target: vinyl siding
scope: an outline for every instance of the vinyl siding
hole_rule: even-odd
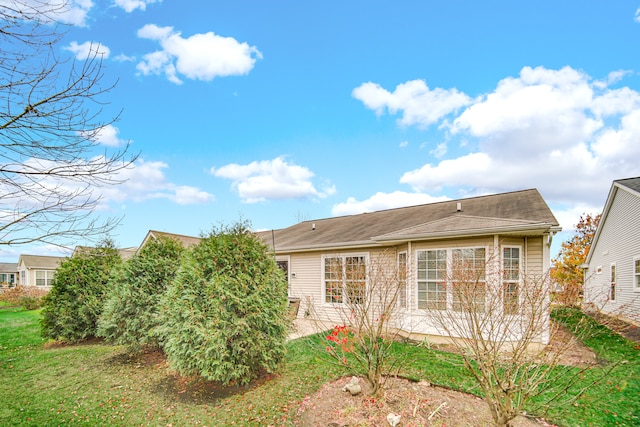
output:
[[[634,289],[634,257],[640,257],[640,197],[622,188],[618,188],[611,203],[610,208],[600,226],[599,236],[593,247],[588,269],[585,274],[585,300],[593,303],[598,307],[609,313],[621,315],[640,322],[640,291]],[[616,301],[607,300],[610,282],[610,266],[614,262],[616,266]],[[601,266],[601,272],[596,271]]]

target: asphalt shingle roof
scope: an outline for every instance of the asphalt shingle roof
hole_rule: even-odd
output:
[[[327,247],[352,246],[371,244],[381,240],[388,241],[405,238],[427,238],[448,235],[479,234],[483,232],[487,234],[489,230],[528,230],[558,227],[558,222],[538,191],[534,189],[520,191],[392,209],[354,215],[305,221],[283,229],[257,233],[272,247],[275,241],[276,252]],[[459,203],[462,211],[457,210]]]

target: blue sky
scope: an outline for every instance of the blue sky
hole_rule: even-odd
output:
[[[104,53],[104,80],[118,85],[106,95],[105,120],[121,111],[120,120],[103,133],[100,142],[109,149],[131,142],[131,151],[141,153],[133,168],[123,173],[126,184],[104,191],[100,215],[123,217],[112,237],[120,247],[138,246],[149,229],[196,236],[216,225],[246,219],[258,230],[287,227],[299,221],[537,187],[566,231],[570,231],[581,213],[599,213],[614,179],[640,176],[640,1],[579,2],[449,1],[278,1],[76,0],[71,11],[61,18],[71,25],[60,45],[60,54],[83,60],[90,42]],[[35,245],[0,248],[0,260],[16,262],[20,253],[58,254],[53,248]],[[552,255],[569,235],[565,231],[555,241]]]

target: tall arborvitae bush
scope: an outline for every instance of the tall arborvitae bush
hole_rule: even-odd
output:
[[[206,379],[225,383],[246,384],[262,372],[273,372],[284,355],[289,323],[286,279],[266,245],[250,232],[246,224],[241,223],[231,227],[216,229],[188,252],[176,277],[163,297],[162,308],[162,344],[170,365],[184,375],[197,375]]]
[[[85,248],[72,257],[63,261],[58,269],[50,292],[44,297],[41,324],[41,332],[43,337],[64,342],[74,342],[96,336],[97,322],[103,307],[105,296],[110,292],[108,284],[112,269],[118,266],[122,261],[112,241],[106,240],[96,248]]]
[[[158,343],[155,331],[159,324],[159,301],[161,296],[175,276],[180,264],[180,257],[184,250],[182,245],[178,240],[167,238],[151,239],[140,251],[115,271],[110,282],[111,291],[98,323],[98,335],[104,337],[108,342],[127,346],[130,351],[135,351],[145,346],[157,347]]]

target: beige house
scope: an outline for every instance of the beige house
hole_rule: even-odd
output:
[[[0,287],[11,287],[15,286],[17,281],[18,276],[17,263],[0,263]]]
[[[55,278],[56,270],[59,266],[66,258],[62,257],[34,255],[28,255],[22,254],[19,259],[17,268],[18,276],[17,284],[23,286],[34,286],[41,287],[45,289],[50,289],[53,279]]]
[[[289,296],[300,300],[298,317],[315,316],[328,322],[343,322],[344,308],[347,298],[352,298],[354,285],[367,286],[366,280],[356,284],[349,276],[349,272],[367,268],[374,259],[385,256],[390,265],[397,266],[403,285],[399,295],[400,317],[399,327],[409,333],[434,336],[443,334],[425,319],[426,310],[456,310],[451,286],[441,274],[454,259],[461,259],[486,271],[486,282],[490,284],[491,274],[497,275],[492,282],[506,287],[504,305],[518,303],[524,276],[544,278],[550,266],[550,245],[554,234],[561,230],[555,217],[536,189],[521,191],[338,217],[302,222],[287,228],[257,234],[274,249],[277,261],[287,273],[289,281]],[[343,268],[345,273],[336,275],[336,266]]]
[[[149,241],[154,240],[160,238],[168,238],[176,240],[182,244],[186,248],[196,245],[200,242],[201,239],[197,237],[183,235],[152,230],[150,230],[145,237],[137,250],[140,251]]]

